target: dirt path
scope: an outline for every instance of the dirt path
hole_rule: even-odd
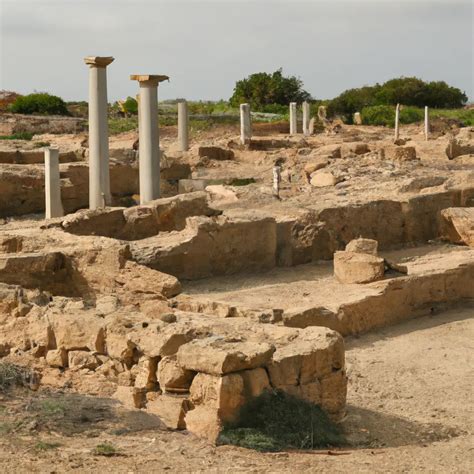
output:
[[[117,407],[114,402],[75,395],[38,393],[0,399],[0,464],[5,472],[164,472],[352,472],[474,472],[473,404],[474,370],[473,352],[474,330],[474,309],[465,307],[412,321],[347,341],[347,361],[350,380],[347,417],[344,423],[350,441],[360,447],[335,455],[320,452],[308,453],[300,452],[265,454],[227,446],[215,447],[184,432],[169,432],[162,429],[157,419],[139,412],[128,412]],[[115,447],[120,455],[108,457],[93,453],[96,446],[107,442]]]

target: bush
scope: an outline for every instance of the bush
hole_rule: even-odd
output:
[[[362,113],[362,109],[375,106],[394,106],[398,103],[406,106],[440,108],[461,108],[467,101],[467,96],[460,89],[453,87],[442,81],[426,82],[414,77],[408,78],[404,77],[390,80],[381,85],[368,86],[347,90],[329,102],[328,113],[329,117],[341,116],[347,123],[352,123],[353,114],[358,111]],[[410,123],[417,120],[413,117],[405,119],[410,121],[402,123]],[[384,114],[383,110],[379,108],[375,115]]]
[[[316,449],[344,445],[345,441],[338,427],[333,423],[319,406],[291,396],[281,391],[267,391],[252,400],[241,409],[238,420],[235,424],[226,426],[220,437],[220,443],[232,444],[261,451],[278,451],[285,448],[308,449]]]
[[[272,104],[279,104],[288,107],[290,102],[300,102],[311,99],[310,94],[303,89],[303,84],[301,80],[294,76],[284,77],[281,68],[271,74],[263,72],[252,74],[247,78],[237,81],[233,94],[229,101],[231,105],[236,107],[243,103],[249,103],[254,111],[264,111],[265,106]]]
[[[127,114],[133,115],[137,115],[138,113],[138,104],[137,100],[131,97],[127,97],[127,99],[123,102],[122,107],[123,112]]]
[[[45,93],[36,93],[23,96],[17,97],[13,103],[9,106],[9,110],[14,113],[27,114],[56,115],[70,115],[65,102],[59,97]]]
[[[11,135],[2,135],[0,136],[0,140],[32,140],[34,133],[30,132],[18,132]]]
[[[361,114],[362,120],[365,125],[385,126],[394,127],[395,117],[395,106],[387,105],[377,105],[379,106],[366,107],[362,109]],[[424,120],[424,109],[419,108],[402,106],[400,110],[400,124],[407,124],[416,123]]]

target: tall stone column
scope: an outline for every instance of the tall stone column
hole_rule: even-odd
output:
[[[250,105],[246,103],[244,104],[240,104],[240,113],[241,133],[241,137],[240,139],[242,144],[247,144],[250,142],[252,134],[251,123]]]
[[[158,116],[158,86],[159,82],[169,79],[168,76],[160,75],[131,75],[130,79],[139,81],[139,93],[140,97],[139,104],[139,168],[140,203],[145,204],[160,197],[160,164],[159,141]]]
[[[62,217],[64,214],[63,208],[61,200],[59,162],[59,150],[56,148],[46,148],[45,151],[45,218],[50,219],[56,217]]]
[[[89,67],[89,185],[89,205],[90,209],[94,209],[111,204],[109,160],[108,127],[108,113],[106,67],[115,59],[112,57],[86,57],[84,60]]]
[[[302,105],[303,117],[303,134],[308,137],[309,133],[310,111],[310,104],[306,101],[304,101]]]
[[[297,114],[296,116],[297,110],[297,106],[296,102],[291,102],[289,106],[290,134],[291,135],[293,135],[297,133]]]
[[[425,106],[424,128],[425,140],[428,141],[429,137],[429,111],[428,106]]]
[[[400,104],[397,104],[395,114],[395,132],[394,139],[397,140],[398,140],[399,136],[399,118],[400,108]]]
[[[178,102],[178,139],[179,147],[180,151],[188,151],[189,147],[188,130],[188,106],[187,101],[183,100]]]

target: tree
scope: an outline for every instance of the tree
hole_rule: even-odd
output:
[[[311,99],[311,95],[303,89],[303,82],[298,78],[294,76],[284,77],[281,68],[271,74],[263,72],[252,74],[247,78],[237,81],[234,90],[233,94],[229,101],[232,106],[237,106],[242,103],[250,103],[253,109],[259,111],[265,111],[265,107],[274,104],[287,105],[291,102],[300,102]]]
[[[444,81],[427,82],[415,77],[402,77],[392,79],[382,84],[347,90],[329,102],[328,109],[329,116],[341,116],[351,123],[353,113],[372,106],[394,106],[398,103],[408,106],[440,108],[459,108],[464,106],[467,101],[467,96],[460,89],[450,86]],[[383,109],[378,109],[378,114]]]

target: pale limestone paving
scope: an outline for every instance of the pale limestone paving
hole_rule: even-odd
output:
[[[114,57],[107,57],[89,56],[84,59],[85,63],[89,66],[89,208],[94,209],[111,204],[109,160],[108,127],[107,79],[106,76],[106,67],[114,61]]]
[[[59,163],[59,150],[56,148],[48,148],[44,150],[45,176],[45,218],[49,219],[57,217],[62,217],[64,214],[61,198],[60,182]]]
[[[158,117],[158,87],[159,83],[169,79],[166,75],[131,75],[129,79],[138,81],[140,89],[139,124],[139,171],[140,203],[145,204],[160,197],[160,161],[159,140]]]

